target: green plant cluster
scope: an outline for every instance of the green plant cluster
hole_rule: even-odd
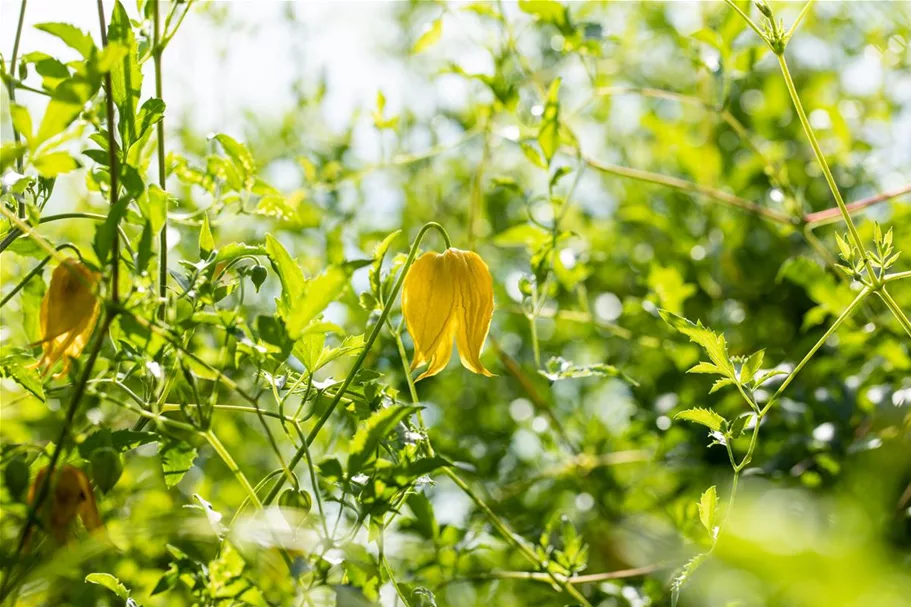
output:
[[[3,139],[0,151],[2,234],[0,604],[19,605],[583,606],[712,605],[766,606],[905,605],[911,593],[911,275],[902,252],[911,240],[911,176],[906,133],[911,105],[911,11],[906,3],[711,3],[411,2],[388,9],[398,34],[383,51],[422,85],[431,114],[397,91],[381,90],[339,130],[331,126],[331,78],[307,72],[290,84],[293,106],[280,116],[250,113],[245,121],[203,135],[172,113],[163,81],[188,20],[228,33],[239,29],[228,3],[97,0],[99,27],[92,33],[66,23],[29,23],[33,4],[20,3],[15,39],[2,41]],[[400,308],[403,279],[421,251],[475,250],[493,274],[496,307],[483,358],[491,379],[456,365],[416,384],[410,367],[414,349]],[[65,375],[38,366],[45,332],[41,311],[53,268],[76,257],[103,277],[94,292],[102,307],[90,340]],[[62,546],[48,531],[55,469],[76,466],[89,477],[105,529],[91,533],[75,522]],[[27,22],[66,50],[58,56],[19,46]],[[286,4],[282,27],[305,34],[298,4]],[[883,74],[862,88],[848,77],[872,62]],[[440,90],[466,93],[454,102]]]

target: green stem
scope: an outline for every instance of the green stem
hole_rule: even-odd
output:
[[[162,320],[166,318],[167,308],[168,245],[167,236],[167,201],[166,204],[165,219],[159,237],[159,268],[158,285],[159,299],[158,318]],[[156,98],[163,100],[161,58],[163,49],[160,43],[160,21],[159,0],[154,0],[153,17],[153,55],[155,78]],[[166,191],[166,178],[164,132],[164,117],[157,122],[157,152],[159,183],[162,190]]]
[[[22,0],[19,13],[17,26],[11,58],[10,69],[12,74],[16,73],[19,48],[24,21],[24,16],[26,8],[27,0]],[[24,200],[20,194],[17,198],[18,204],[18,214],[20,218],[25,219],[26,215],[26,209]],[[15,95],[15,85],[10,81],[8,89],[9,100],[11,104],[16,102]],[[13,125],[13,135],[14,141],[17,146],[21,143],[20,134]],[[23,173],[23,162],[21,154],[16,161],[18,173]]]
[[[847,204],[846,207],[851,215],[875,204],[903,196],[911,192],[911,184],[907,184],[899,188],[862,199]],[[836,222],[842,219],[841,211],[837,206],[826,210],[807,214],[804,218],[805,222],[809,225],[815,227]]]
[[[323,426],[332,414],[363,364],[372,346],[381,331],[395,301],[408,271],[416,258],[421,242],[428,231],[435,228],[442,236],[447,248],[451,248],[451,241],[448,234],[442,226],[435,222],[429,222],[422,227],[413,241],[408,257],[384,306],[379,317],[347,376],[330,404],[311,430],[305,443],[299,448],[290,461],[290,469],[294,468],[304,456],[306,450],[313,442]],[[265,504],[270,504],[275,500],[283,485],[283,479],[279,479],[266,497]]]
[[[219,456],[237,480],[245,490],[251,503],[260,510],[264,507],[257,495],[255,490],[241,470],[229,452],[224,446],[213,432],[210,430],[205,432],[201,433],[209,443],[213,449]]]
[[[804,130],[840,212],[846,224],[853,243],[863,257],[870,279],[875,282],[877,278],[873,271],[863,242],[841,195],[837,185],[800,100],[785,58],[783,54],[778,54],[778,62],[790,96]]]
[[[891,295],[886,290],[885,286],[883,286],[876,292],[896,318],[907,333],[911,336],[911,322],[898,304]]]
[[[768,40],[765,34],[751,18],[732,0],[725,0],[726,5],[727,4],[737,12],[757,35],[768,44]]]
[[[881,279],[884,284],[891,282],[904,279],[911,278],[911,271],[905,271],[896,273],[888,274]]]
[[[113,209],[119,198],[119,171],[117,155],[117,144],[115,140],[114,105],[112,94],[112,81],[110,71],[105,71],[104,80],[107,125],[108,131],[108,145],[110,177],[110,205]],[[111,248],[112,271],[111,278],[111,301],[116,304],[119,300],[119,268],[120,264],[119,247],[119,233],[115,231],[112,241]],[[97,7],[103,48],[106,49],[108,44],[103,4],[102,0],[97,0]]]
[[[830,327],[785,379],[763,409],[759,413],[760,418],[764,417],[778,398],[794,379],[797,375],[815,354],[837,330],[841,324],[851,316],[856,309],[866,298],[871,292],[871,288],[864,288],[833,323]]]
[[[790,216],[784,213],[758,204],[740,197],[711,187],[698,184],[681,179],[648,171],[604,163],[583,155],[584,162],[589,166],[598,171],[640,181],[656,184],[686,192],[700,195],[722,203],[733,208],[737,208],[745,211],[785,225],[793,225],[794,221]]]
[[[797,18],[788,31],[785,37],[785,41],[788,41],[793,35],[800,24],[809,12],[809,10],[812,6],[815,0],[809,0],[804,6],[801,11]]]

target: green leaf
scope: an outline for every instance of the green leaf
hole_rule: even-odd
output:
[[[540,146],[548,165],[559,148],[560,140],[559,132],[560,128],[559,115],[559,109],[560,107],[558,98],[561,82],[561,78],[555,78],[548,89],[546,104],[544,109],[542,121],[538,135],[538,142]]]
[[[717,507],[717,497],[716,486],[712,486],[702,494],[698,506],[700,520],[713,539],[715,535],[715,522]]]
[[[537,372],[551,381],[592,377],[619,377],[633,385],[638,385],[637,382],[612,365],[598,363],[587,365],[578,365],[561,357],[553,357],[545,363],[545,367]]]
[[[742,433],[746,425],[753,416],[753,412],[748,412],[740,415],[736,418],[734,420],[730,425],[729,433],[732,438],[738,438]]]
[[[54,91],[52,98],[48,104],[36,135],[30,144],[35,150],[41,143],[63,132],[83,110],[85,104],[94,94],[98,89],[98,83],[73,79],[62,82]]]
[[[401,230],[397,230],[387,235],[380,243],[375,246],[373,253],[373,259],[369,275],[371,290],[379,300],[381,297],[381,277],[382,265],[386,254],[391,244],[401,232]]]
[[[156,433],[124,429],[112,431],[107,427],[94,432],[78,445],[78,450],[81,457],[87,460],[93,451],[103,448],[110,448],[121,453],[134,449],[142,445],[158,441],[159,437]]]
[[[83,58],[90,59],[95,49],[95,44],[91,37],[86,33],[72,25],[67,23],[41,23],[34,26],[37,29],[45,32],[57,37],[68,46],[74,49],[81,54]]]
[[[23,136],[28,143],[31,139],[33,134],[33,124],[29,113],[26,107],[18,104],[9,104],[9,110],[13,128]]]
[[[415,43],[411,52],[415,54],[420,53],[438,42],[442,34],[442,17],[436,19],[425,27],[424,31]]]
[[[252,180],[255,173],[255,165],[254,158],[245,145],[225,134],[219,134],[214,137],[222,146],[229,157],[241,172],[248,187],[252,186]]]
[[[19,159],[23,157],[27,149],[25,145],[9,142],[1,144],[0,149],[0,173],[5,173],[7,169],[13,166]]]
[[[703,326],[701,322],[694,323],[684,318],[665,310],[659,310],[661,317],[671,326],[688,337],[703,348],[711,360],[727,378],[735,379],[734,368],[727,351],[726,342],[723,335],[719,335]]]
[[[724,371],[717,366],[711,363],[705,362],[701,362],[696,365],[688,370],[687,373],[708,374],[724,374]]]
[[[156,184],[150,184],[137,200],[138,207],[142,216],[150,222],[153,234],[158,234],[164,226],[166,222],[169,200],[168,194]]]
[[[136,140],[141,141],[149,134],[153,126],[157,124],[163,118],[166,107],[165,103],[161,99],[155,98],[150,98],[142,104],[137,115],[137,125]]]
[[[674,314],[682,314],[684,303],[697,292],[697,288],[693,285],[685,282],[680,271],[672,267],[663,267],[655,263],[650,269],[646,284],[657,296],[660,307]]]
[[[163,470],[165,482],[168,488],[172,487],[177,484],[192,467],[197,455],[197,449],[183,441],[174,439],[167,439],[161,446],[159,453]]]
[[[52,178],[56,177],[60,174],[69,172],[77,169],[81,167],[80,163],[68,153],[60,151],[42,154],[33,158],[32,163],[36,170],[43,176],[48,178]]]
[[[130,200],[128,197],[123,197],[112,206],[105,221],[96,227],[94,246],[97,257],[102,264],[107,264],[108,258],[119,223],[126,214]]]
[[[355,475],[363,468],[364,464],[372,458],[380,443],[395,427],[399,423],[412,413],[417,411],[421,407],[413,406],[394,405],[375,412],[358,430],[350,443],[347,470],[349,476]]]
[[[281,308],[290,309],[291,305],[302,297],[305,286],[305,279],[302,271],[281,243],[270,234],[266,234],[265,249],[272,265],[279,277],[282,287],[282,294],[281,301],[283,305],[279,307],[279,314],[283,313]]]
[[[113,100],[119,112],[119,121],[118,126],[121,136],[121,145],[127,151],[137,138],[136,123],[136,110],[141,95],[142,81],[142,74],[138,61],[138,46],[129,17],[120,0],[115,3],[108,30],[109,42],[121,45],[127,52],[111,67],[111,92]]]
[[[507,247],[525,246],[530,251],[534,251],[538,249],[551,238],[551,233],[536,225],[529,223],[523,223],[509,228],[498,234],[494,237],[493,242],[496,246]]]
[[[18,354],[4,356],[0,361],[0,377],[10,378],[41,401],[45,401],[46,399],[42,381],[37,370],[26,364],[29,360],[25,355]]]
[[[712,387],[709,392],[709,395],[719,390],[724,387],[736,384],[735,380],[725,377],[718,380],[714,382]]]
[[[690,559],[681,569],[680,572],[674,579],[671,586],[672,593],[671,600],[671,607],[677,607],[681,590],[689,578],[701,565],[708,555],[700,554]]]
[[[211,232],[208,214],[203,214],[203,222],[200,233],[198,245],[200,257],[202,259],[207,259],[216,246]]]
[[[301,229],[319,227],[322,216],[322,211],[318,206],[307,200],[304,192],[295,192],[288,196],[277,194],[266,195],[261,198],[254,212],[259,215],[274,218],[284,223],[284,227],[291,229]]]
[[[305,295],[294,302],[286,319],[286,324],[289,335],[292,339],[297,339],[309,322],[317,317],[332,302],[338,297],[348,284],[349,275],[339,267],[331,266],[321,274],[311,280],[307,281]]]
[[[123,600],[129,599],[130,593],[122,583],[115,577],[107,573],[91,573],[84,578],[86,582],[102,586],[109,590]]]
[[[759,350],[750,356],[743,364],[740,371],[740,382],[745,383],[751,381],[756,373],[760,370],[764,359],[764,350]]]
[[[696,423],[705,426],[714,432],[719,432],[726,420],[714,411],[703,408],[693,408],[677,413],[674,418]]]
[[[519,0],[518,5],[520,9],[524,12],[534,16],[538,20],[555,25],[561,28],[565,28],[569,24],[567,9],[559,2],[555,0]]]
[[[526,143],[520,143],[520,146],[526,158],[532,162],[535,165],[543,169],[547,169],[548,163],[534,147]]]

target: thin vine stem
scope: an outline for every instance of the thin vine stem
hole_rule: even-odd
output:
[[[108,131],[108,146],[110,177],[110,206],[113,210],[119,198],[119,169],[117,155],[118,146],[115,140],[114,105],[112,93],[112,80],[110,71],[106,71],[104,75],[105,100],[106,104],[106,116]],[[111,250],[112,269],[111,278],[111,298],[114,303],[119,302],[119,268],[120,264],[119,253],[120,239],[119,232],[115,231],[112,239]],[[103,0],[97,0],[97,6],[99,22],[101,33],[102,46],[106,49],[108,45],[107,30],[104,13]]]
[[[911,322],[898,304],[886,289],[883,284],[877,292],[877,294],[883,301],[898,321],[908,335],[911,336]]]
[[[451,239],[443,226],[435,222],[428,222],[419,231],[413,242],[407,259],[381,313],[365,343],[363,348],[354,362],[351,369],[330,404],[311,430],[304,444],[299,448],[291,459],[289,465],[292,470],[304,456],[307,448],[313,443],[321,429],[332,414],[363,364],[372,346],[382,329],[400,290],[408,270],[415,260],[422,241],[427,232],[433,229],[437,230],[441,235],[447,248],[451,248]],[[278,479],[264,501],[267,505],[273,502],[283,486],[283,479]]]
[[[739,209],[784,225],[793,225],[796,221],[790,215],[758,204],[738,196],[717,189],[678,178],[648,171],[601,162],[590,157],[582,156],[584,162],[592,168],[600,172],[664,186],[692,194],[697,194],[724,204],[730,207]]]
[[[10,66],[11,74],[15,73],[18,59],[18,55],[24,21],[27,0],[22,0],[20,8],[12,53]],[[20,218],[25,219],[26,215],[25,201],[20,193],[17,199],[18,214]],[[8,92],[10,104],[16,103],[15,93],[16,84],[11,80],[8,85]],[[21,144],[21,136],[14,124],[12,129],[14,141],[17,146]],[[22,155],[19,155],[16,160],[17,171],[21,174],[23,171],[23,164]]]
[[[159,299],[158,318],[163,321],[166,317],[167,309],[168,246],[167,231],[168,227],[167,214],[167,199],[164,223],[159,236],[159,263],[158,286]],[[162,57],[163,49],[160,38],[160,0],[154,0],[153,15],[153,54],[156,96],[159,100],[163,100],[162,87]],[[156,124],[157,134],[157,153],[159,184],[162,190],[166,192],[166,184],[164,116]]]
[[[263,510],[263,504],[259,499],[255,490],[241,470],[229,452],[220,441],[215,433],[209,430],[201,434],[223,461],[237,481],[239,482],[246,492],[250,502],[259,510]]]
[[[736,11],[744,20],[755,33],[767,43],[769,42],[765,34],[751,18],[732,0],[725,0],[725,3]]]
[[[783,53],[776,56],[790,96],[804,130],[840,212],[846,224],[853,243],[864,258],[864,262],[871,280],[876,280],[865,246],[859,234],[849,211],[846,206],[824,155],[804,110]]]

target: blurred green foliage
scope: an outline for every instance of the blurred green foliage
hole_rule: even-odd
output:
[[[244,25],[235,4],[145,1],[105,7],[107,42],[68,23],[36,26],[67,47],[57,56],[26,47],[2,59],[3,80],[2,393],[2,601],[23,605],[574,605],[728,605],[904,605],[911,589],[911,348],[906,316],[911,300],[908,259],[893,256],[911,243],[909,116],[911,112],[911,8],[905,3],[702,3],[416,2],[391,4],[374,28],[395,28],[378,49],[416,88],[376,90],[339,128],[328,75],[308,72],[287,83],[292,105],[280,115],[250,109],[245,121],[207,135],[169,110],[155,94],[156,58],[177,63],[168,46],[187,17],[229,38]],[[482,378],[457,365],[414,386],[406,376],[413,345],[402,325],[396,286],[415,234],[430,220],[442,224],[455,247],[477,251],[493,272],[496,307],[483,363],[498,376]],[[39,311],[52,268],[75,251],[104,274],[105,315],[83,355],[63,379],[41,374]],[[92,478],[106,531],[92,536],[75,527],[66,546],[56,546],[29,507],[29,487],[48,462],[75,464]],[[773,51],[735,8],[784,50],[796,90],[873,267],[868,268],[823,176]],[[282,27],[306,35],[306,4],[286,4]],[[162,234],[167,245],[166,298],[159,298]],[[440,252],[444,241],[431,231],[420,247]]]

